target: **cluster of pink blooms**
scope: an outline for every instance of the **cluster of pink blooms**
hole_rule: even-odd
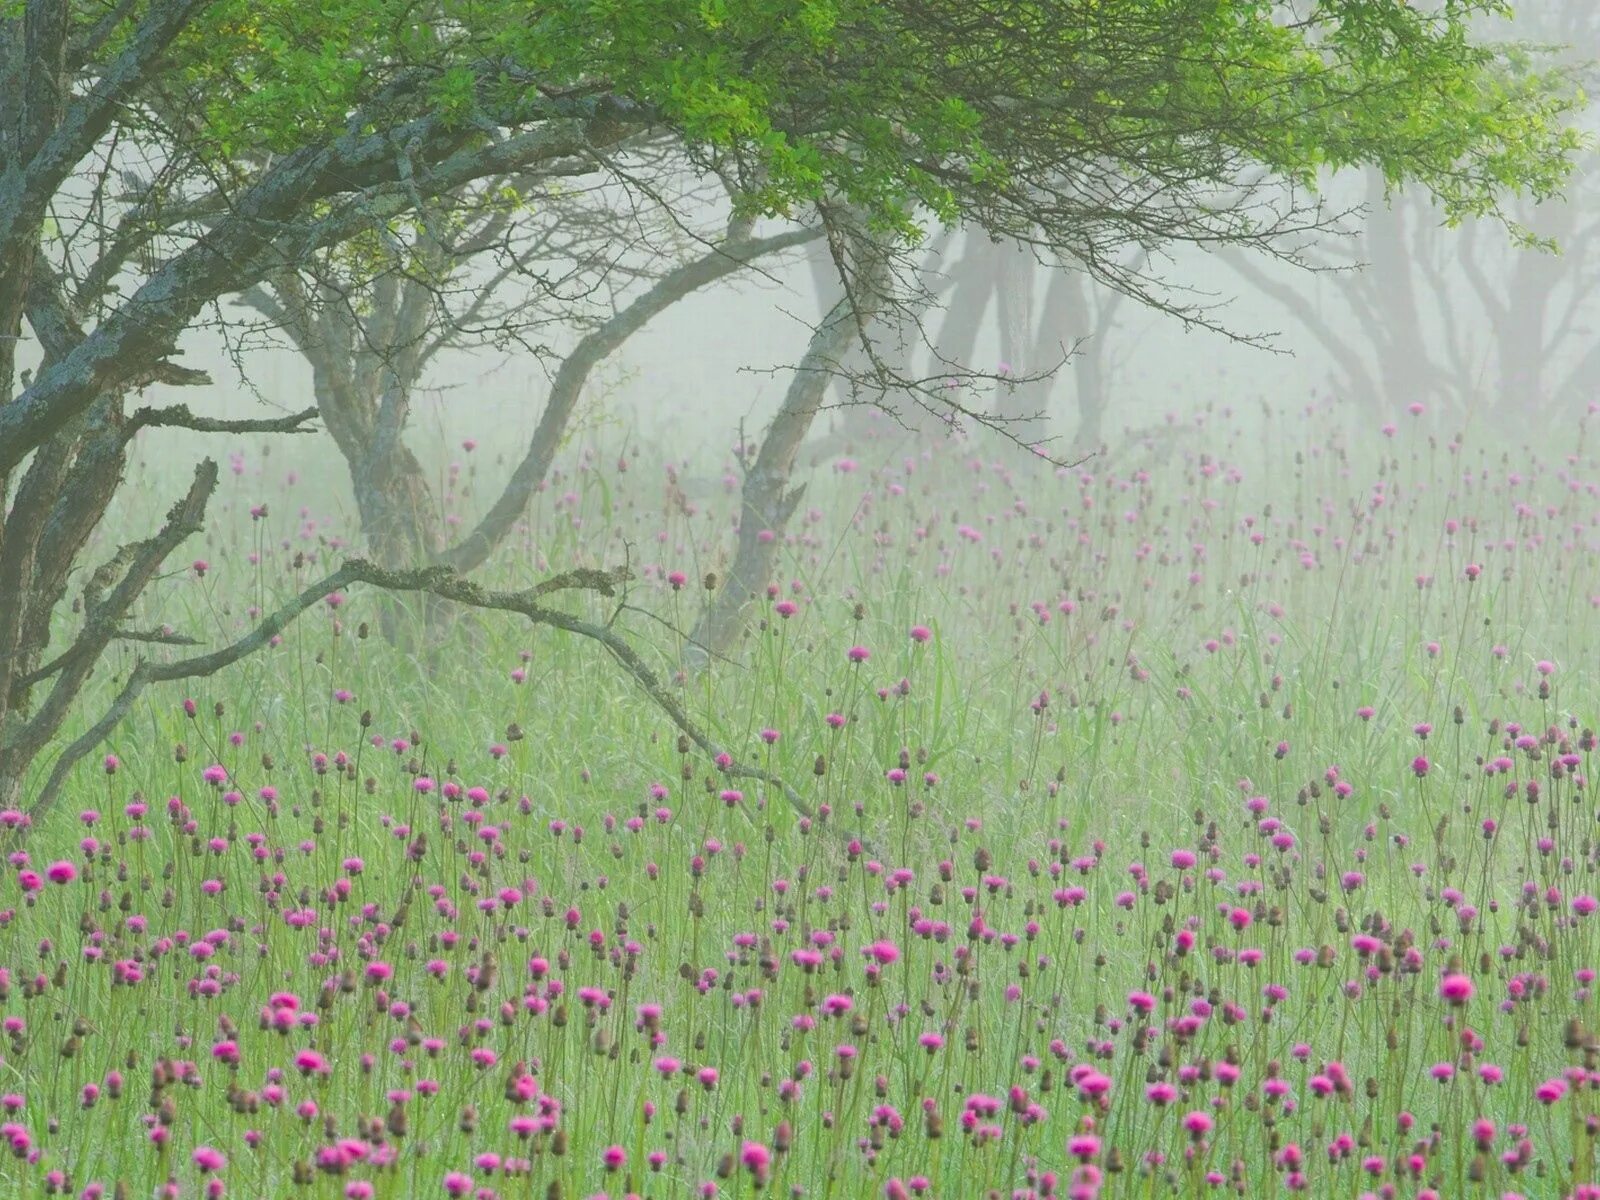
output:
[[[747,708],[710,753],[672,730],[586,758],[541,735],[541,662],[509,652],[468,703],[471,730],[403,724],[340,642],[311,722],[171,696],[172,746],[121,743],[81,789],[77,828],[0,813],[12,841],[0,919],[0,1124],[19,1195],[447,1197],[822,1196],[1067,1198],[1292,1194],[1406,1200],[1472,1195],[1600,1200],[1600,850],[1589,783],[1600,741],[1563,702],[1586,683],[1567,646],[1518,645],[1497,609],[1477,625],[1484,594],[1515,610],[1527,557],[1594,564],[1587,517],[1600,494],[1570,463],[1548,504],[1527,481],[1454,464],[1457,512],[1430,534],[1427,562],[1399,561],[1399,526],[1436,496],[1393,467],[1367,480],[1333,439],[1305,467],[1329,499],[1273,508],[1247,500],[1247,473],[1222,454],[1195,454],[1160,491],[1147,468],[1056,468],[920,452],[883,468],[837,469],[861,577],[825,582],[827,512],[802,513],[771,542],[800,565],[756,602],[761,639]],[[1421,635],[1397,648],[1415,692],[1339,677],[1296,618],[1337,573],[1401,582]],[[667,618],[696,603],[701,513],[654,541],[666,563],[644,572]],[[953,719],[946,677],[1006,691],[1002,732]],[[918,610],[878,602],[893,565],[924,573],[961,602]],[[226,590],[236,560],[219,547],[192,567],[207,589]],[[353,594],[318,611],[341,639],[364,601]],[[1177,648],[1149,629],[1161,612],[1196,615]],[[579,521],[586,489],[557,474],[560,519]],[[981,611],[981,628],[960,633],[957,610]]]

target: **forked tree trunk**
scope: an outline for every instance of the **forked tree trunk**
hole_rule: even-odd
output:
[[[17,484],[7,510],[5,489],[0,487],[0,643],[0,808],[21,808],[22,791],[31,763],[52,743],[89,675],[92,662],[48,671],[53,615],[64,598],[81,551],[103,518],[121,482],[126,462],[125,410],[120,394],[103,396],[39,447]],[[45,343],[45,366],[53,363],[76,331],[67,317],[55,313],[35,315]],[[124,593],[130,606],[142,586],[130,568],[126,592],[120,586],[109,599],[115,604]]]
[[[764,256],[801,246],[821,236],[819,229],[801,228],[766,237],[752,238],[748,224],[735,221],[721,244],[671,270],[581,338],[556,371],[544,408],[525,453],[496,500],[473,529],[453,544],[446,544],[438,502],[423,465],[405,443],[412,391],[435,353],[447,343],[447,332],[433,328],[432,294],[424,284],[387,275],[372,286],[370,310],[360,315],[336,290],[313,299],[298,276],[276,277],[270,291],[255,288],[246,299],[288,331],[311,366],[318,410],[348,466],[365,541],[373,554],[391,568],[442,565],[464,574],[479,568],[516,526],[552,464],[592,371],[665,309]],[[431,593],[422,593],[425,633],[457,620],[462,610]],[[399,598],[388,598],[380,625],[391,642],[408,626]],[[446,264],[440,258],[432,268],[441,272]]]

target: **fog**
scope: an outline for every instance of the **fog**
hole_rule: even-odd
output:
[[[1554,376],[1570,375],[1586,348],[1595,309],[1584,288],[1591,271],[1586,220],[1600,218],[1587,191],[1567,205],[1532,213],[1537,221],[1562,226],[1568,235],[1560,254],[1514,247],[1498,225],[1470,231],[1435,229],[1425,204],[1407,198],[1394,209],[1372,208],[1383,221],[1406,221],[1427,239],[1401,274],[1412,296],[1397,295],[1395,264],[1376,280],[1371,266],[1328,275],[1256,255],[1252,259],[1187,250],[1159,267],[1177,297],[1206,303],[1206,317],[1229,333],[1194,326],[1130,300],[1120,304],[1114,325],[1079,345],[1077,353],[1103,357],[1107,408],[1103,441],[1113,446],[1132,431],[1213,405],[1292,410],[1313,397],[1333,397],[1350,407],[1353,420],[1372,423],[1392,417],[1415,399],[1446,419],[1480,427],[1575,415],[1588,394],[1568,394],[1554,411],[1505,404],[1496,393],[1505,369],[1497,360],[1497,342],[1515,344],[1517,332],[1496,328],[1519,314],[1490,312],[1469,279],[1511,298],[1519,277],[1543,272],[1547,362]],[[590,380],[568,437],[620,446],[648,444],[660,453],[711,466],[739,437],[756,438],[772,416],[825,306],[818,285],[831,267],[798,256],[704,289],[667,309],[607,360]],[[543,408],[556,355],[544,361],[525,348],[473,347],[442,351],[414,392],[409,444],[426,460],[473,438],[508,456],[524,444]],[[307,360],[286,344],[250,350],[241,365],[216,332],[200,329],[185,338],[183,363],[208,369],[215,383],[182,392],[195,410],[233,416],[302,409],[315,402]],[[1386,311],[1351,312],[1349,296],[1366,294],[1397,312],[1416,312],[1415,339],[1463,384],[1451,395],[1436,378],[1408,393],[1403,379],[1385,378],[1397,349],[1376,336]],[[1048,380],[1043,400],[1052,445],[1070,443],[1078,418],[1071,359]],[[965,368],[986,375],[1002,364],[998,306],[990,302]],[[1348,224],[1359,236],[1330,239],[1353,264],[1375,241],[1359,216]],[[331,446],[303,438],[293,452],[343,474]],[[1034,270],[1035,313],[1042,343],[1049,345],[1051,314],[1038,311],[1051,271]],[[1329,339],[1336,339],[1368,372],[1366,388],[1342,371]],[[812,438],[847,419],[839,389]],[[982,380],[972,395],[977,407],[991,402],[1000,385]],[[922,322],[930,338],[946,314],[935,306]],[[1322,323],[1320,338],[1302,319],[1309,313]],[[162,446],[176,449],[183,441],[164,436]],[[1282,302],[1290,293],[1304,312]]]

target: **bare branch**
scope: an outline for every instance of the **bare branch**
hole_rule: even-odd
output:
[[[219,477],[215,460],[206,459],[196,466],[193,481],[187,493],[171,508],[161,529],[149,539],[122,547],[109,564],[96,572],[85,592],[85,625],[62,663],[56,667],[57,680],[34,717],[6,737],[0,750],[17,754],[25,762],[57,732],[103,651],[118,635],[120,623],[173,549],[202,527],[204,514]],[[121,577],[103,600],[99,595],[120,570]]]
[[[58,126],[43,143],[26,167],[26,190],[47,199],[110,126],[111,121],[130,90],[145,83],[152,64],[161,57],[188,22],[204,6],[207,0],[163,0],[150,6],[147,15],[129,39],[127,46],[102,74],[91,89],[67,109]],[[0,243],[9,241],[11,230],[6,228]],[[58,7],[53,2],[39,7]]]
[[[429,116],[381,133],[350,133],[328,144],[304,147],[270,167],[236,201],[230,213],[199,240],[164,265],[90,335],[0,411],[0,476],[7,472],[42,441],[91,404],[95,397],[119,387],[160,361],[203,306],[223,295],[241,291],[273,272],[302,261],[318,248],[346,238],[378,217],[406,212],[415,197],[445,194],[473,180],[576,154],[591,143],[591,120],[554,120],[529,132],[486,145],[462,144],[469,135],[443,116]],[[417,145],[435,161],[403,187],[396,186],[394,144]],[[295,224],[315,201],[352,196],[326,217]],[[621,139],[629,130],[616,119],[606,122],[605,134]]]
[[[141,407],[130,416],[124,430],[125,437],[131,439],[140,429],[152,427],[182,428],[204,433],[283,433],[294,434],[315,432],[314,428],[306,424],[318,417],[318,408],[312,407],[284,417],[231,419],[209,417],[195,414],[184,404],[159,408]]]
[[[544,596],[558,590],[589,589],[605,594],[626,580],[626,571],[575,570],[516,593],[481,588],[442,565],[407,571],[390,571],[362,559],[352,559],[275,610],[246,635],[218,650],[169,663],[139,662],[110,706],[90,728],[63,749],[27,815],[33,823],[41,819],[53,805],[74,765],[104,741],[150,684],[211,675],[262,648],[297,617],[335,591],[360,583],[396,592],[423,592],[473,608],[518,613],[534,624],[549,626],[599,642],[684,735],[708,756],[722,761],[725,751],[693,720],[645,660],[614,629],[539,603]],[[781,790],[788,802],[805,817],[813,815],[798,793],[777,775],[730,759],[720,769],[729,777],[753,779]]]
[[[494,505],[470,534],[437,559],[463,573],[479,567],[520,518],[531,496],[548,471],[574,407],[591,370],[661,312],[693,292],[739,270],[761,256],[805,244],[822,236],[820,229],[802,228],[765,238],[720,245],[707,254],[664,275],[651,288],[581,340],[557,371],[542,415],[524,457]]]

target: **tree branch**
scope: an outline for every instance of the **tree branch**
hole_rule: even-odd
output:
[[[178,545],[203,527],[203,517],[218,480],[216,461],[207,458],[197,465],[189,491],[173,506],[160,530],[151,538],[121,547],[110,561],[95,572],[85,590],[85,626],[61,663],[55,668],[58,678],[36,714],[5,740],[0,750],[17,753],[25,762],[59,730],[71,706],[108,644],[118,636],[120,623],[165,560]],[[120,570],[122,576],[104,599],[100,597]]]
[[[158,408],[142,407],[130,416],[124,428],[124,439],[130,439],[143,428],[154,427],[182,428],[205,433],[308,433],[316,431],[306,423],[318,417],[318,410],[315,406],[281,418],[255,418],[233,419],[217,418],[194,414],[185,404]]]
[[[548,471],[574,407],[592,370],[657,315],[691,293],[737,271],[761,256],[805,244],[822,236],[820,229],[802,228],[765,238],[719,245],[709,253],[662,276],[653,286],[581,340],[557,371],[543,412],[525,455],[496,502],[471,533],[437,559],[461,572],[469,572],[484,562],[525,511],[530,498]]]
[[[220,296],[244,290],[272,272],[303,261],[314,251],[368,225],[375,216],[399,214],[412,206],[414,196],[442,195],[478,178],[528,167],[540,161],[571,158],[590,147],[589,121],[556,119],[529,132],[486,145],[464,145],[468,134],[442,116],[431,116],[375,133],[352,132],[328,144],[303,147],[275,164],[239,196],[230,213],[196,242],[159,268],[93,332],[0,411],[0,475],[4,475],[45,439],[103,394],[121,387],[162,360],[199,310]],[[435,161],[402,188],[380,191],[395,180],[395,143],[412,144]],[[382,202],[351,201],[324,218],[295,226],[294,219],[319,201],[362,192],[379,188]],[[609,121],[604,132],[620,139],[628,130],[618,121]]]
[[[460,577],[449,567],[433,566],[407,571],[390,571],[362,559],[350,560],[282,605],[241,638],[212,652],[167,663],[138,662],[116,698],[93,726],[64,748],[27,814],[30,822],[39,821],[52,807],[74,765],[102,743],[150,684],[210,675],[261,649],[297,617],[335,591],[360,583],[391,591],[428,593],[466,606],[520,614],[534,624],[545,625],[600,642],[683,734],[708,756],[721,759],[725,752],[687,713],[645,660],[613,629],[539,603],[543,597],[560,590],[592,590],[607,596],[628,577],[626,570],[579,569],[558,575],[517,593],[486,589]],[[757,767],[730,760],[721,770],[730,777],[758,780],[782,791],[788,802],[805,817],[813,814],[797,792],[780,777]]]

